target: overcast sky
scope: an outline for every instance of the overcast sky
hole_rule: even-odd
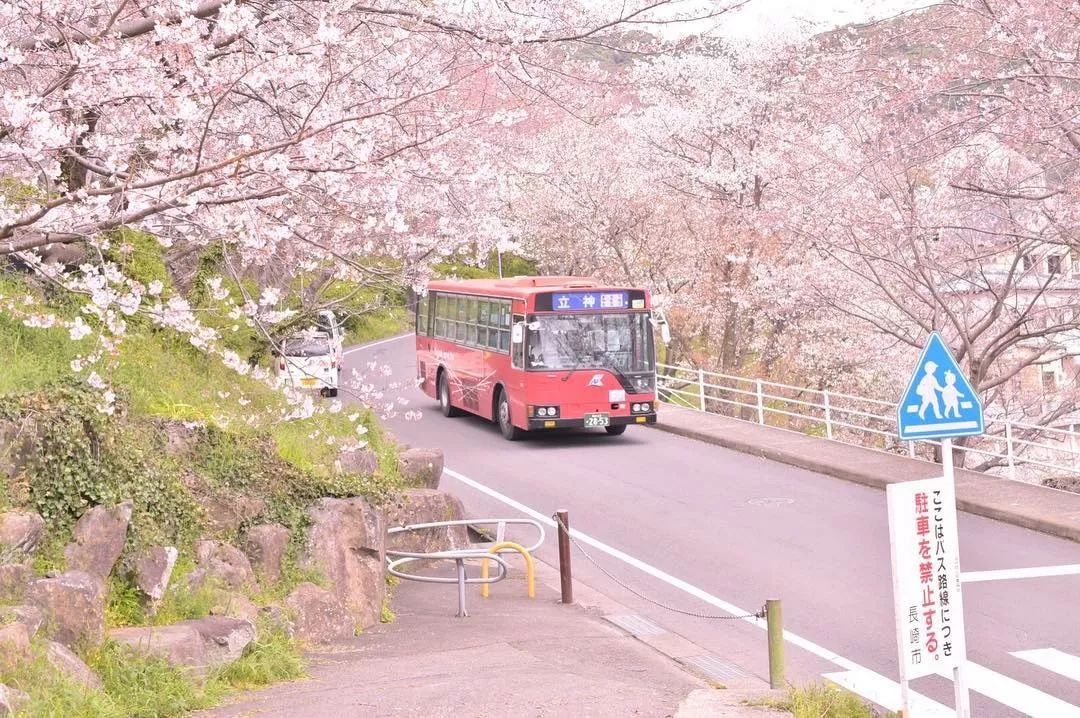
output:
[[[808,35],[841,25],[884,18],[903,11],[930,4],[931,0],[802,0],[750,0],[745,6],[734,12],[706,21],[657,27],[664,35],[675,36],[706,33],[719,35],[734,40],[754,41],[774,38],[779,35]],[[700,0],[700,2],[687,2],[681,9],[688,9],[711,5],[728,4],[723,0]]]

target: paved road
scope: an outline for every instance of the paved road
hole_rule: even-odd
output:
[[[486,492],[449,474],[442,485],[462,498],[471,515],[519,515],[489,493],[495,491],[548,516],[556,507],[570,510],[572,527],[733,605],[756,610],[767,598],[783,598],[786,628],[811,643],[808,650],[788,645],[789,675],[800,682],[844,671],[858,692],[873,696],[883,678],[897,680],[885,498],[880,491],[646,428],[633,426],[622,438],[590,433],[550,434],[515,443],[504,441],[494,426],[473,417],[446,419],[418,389],[405,394],[424,415],[420,421],[393,420],[390,427],[405,444],[442,447],[449,469],[490,490]],[[973,583],[965,587],[966,614],[974,716],[1080,716],[1080,575]],[[577,555],[574,577],[632,607],[652,621],[686,637],[753,674],[767,676],[764,632],[746,622],[691,618],[659,608],[632,595]],[[960,514],[962,568],[965,572],[1080,563],[1080,545],[979,517]],[[716,613],[716,609],[679,588],[595,550],[596,560],[621,580],[657,600],[691,610]],[[347,367],[373,360],[389,363],[397,380],[416,375],[410,338],[355,350],[347,356]],[[952,681],[932,676],[916,682],[912,689],[943,706],[952,706]],[[555,564],[554,543],[549,540],[540,558]]]

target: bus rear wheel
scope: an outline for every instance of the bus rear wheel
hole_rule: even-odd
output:
[[[605,427],[605,431],[610,435],[615,436],[623,434],[626,430],[627,426],[625,425],[610,425]]]
[[[513,425],[511,421],[509,400],[505,391],[500,391],[497,406],[497,419],[500,430],[504,438],[511,441],[515,441],[521,438],[525,434],[521,429]]]
[[[438,384],[438,397],[441,413],[446,417],[454,417],[460,415],[460,411],[452,405],[450,390],[446,372],[444,371],[439,373]]]

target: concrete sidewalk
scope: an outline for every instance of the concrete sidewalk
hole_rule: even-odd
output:
[[[879,488],[893,482],[941,476],[941,465],[781,429],[664,404],[655,428],[842,479]],[[957,503],[960,510],[1060,537],[1080,542],[1080,494],[1052,489],[966,470],[957,470]]]
[[[538,562],[537,598],[528,600],[520,564],[511,557],[512,577],[492,586],[491,599],[480,599],[478,587],[469,587],[469,618],[456,618],[456,586],[404,582],[396,588],[393,603],[397,621],[372,628],[342,648],[310,654],[310,679],[240,695],[232,704],[200,715],[210,718],[251,716],[301,718],[391,716],[457,717],[644,716],[687,718],[754,718],[789,715],[745,704],[774,696],[762,680],[742,673],[724,690],[692,673],[678,661],[705,653],[685,639],[665,631],[650,636],[653,646],[619,627],[631,611],[580,584],[575,584],[575,606],[559,604],[556,570]]]

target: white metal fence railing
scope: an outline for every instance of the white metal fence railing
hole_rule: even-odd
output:
[[[661,401],[708,413],[715,413],[764,425],[776,426],[830,439],[885,451],[932,459],[937,441],[901,441],[897,435],[895,403],[837,392],[730,375],[692,367],[660,363],[658,367],[658,397]],[[990,471],[1001,470],[1007,478],[1031,481],[1050,479],[1071,481],[1080,475],[1080,432],[986,417],[986,435],[969,438],[963,445],[954,444],[954,449],[964,455],[966,467]]]

